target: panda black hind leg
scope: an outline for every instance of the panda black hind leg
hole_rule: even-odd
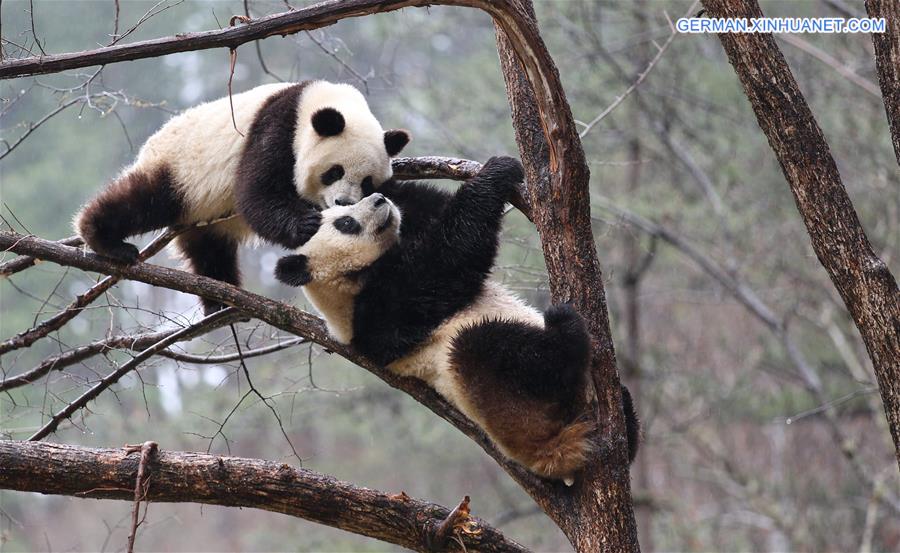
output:
[[[129,263],[135,262],[138,257],[138,248],[132,244],[125,242],[125,238],[169,226],[179,221],[183,208],[183,204],[173,185],[170,171],[165,166],[152,170],[132,170],[113,181],[86,205],[77,216],[75,224],[77,231],[88,246],[97,253]]]
[[[196,274],[212,278],[238,286],[240,285],[240,274],[238,262],[238,241],[225,232],[220,232],[211,227],[202,227],[190,230],[178,236],[175,241],[175,245],[191,270]],[[201,297],[204,310],[204,314],[208,315],[225,307],[222,303]]]
[[[558,306],[550,309],[545,316],[545,328],[519,321],[487,320],[462,330],[455,338],[451,353],[451,364],[463,396],[471,403],[486,431],[505,453],[538,474],[555,479],[570,479],[586,462],[592,449],[590,438],[595,426],[585,414],[587,406],[583,395],[590,353],[590,339],[583,321],[570,306]]]

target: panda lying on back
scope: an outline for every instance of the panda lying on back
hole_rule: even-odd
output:
[[[584,465],[592,449],[591,436],[595,429],[589,414],[586,385],[591,341],[582,318],[568,305],[552,306],[543,316],[497,283],[487,280],[496,256],[504,204],[523,177],[521,165],[512,158],[491,158],[478,175],[463,185],[454,196],[444,195],[439,209],[409,227],[404,219],[401,239],[401,214],[393,202],[378,192],[351,206],[337,206],[324,211],[320,230],[294,255],[282,258],[275,269],[278,280],[304,289],[306,295],[324,317],[331,335],[377,363],[384,364],[399,374],[421,378],[483,428],[503,453],[539,475],[569,482]],[[627,392],[623,387],[631,459],[637,446],[638,426]],[[428,188],[405,183],[411,192],[422,193]],[[405,195],[395,193],[395,198],[402,204]]]
[[[139,250],[125,238],[175,224],[192,224],[238,214],[237,218],[188,231],[177,238],[175,245],[195,273],[240,285],[237,246],[255,234],[268,241],[292,249],[304,244],[320,225],[319,208],[352,204],[392,177],[390,158],[398,154],[410,139],[405,130],[384,131],[369,109],[364,96],[350,85],[308,80],[302,83],[263,85],[233,97],[234,124],[228,97],[195,107],[172,119],[144,143],[135,162],[80,211],[75,222],[78,233],[95,252],[129,262],[135,262]],[[204,309],[208,313],[222,306],[204,299]]]

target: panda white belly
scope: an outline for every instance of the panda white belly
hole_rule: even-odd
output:
[[[187,224],[210,220],[234,212],[234,183],[246,138],[235,129],[234,124],[244,136],[248,133],[258,111],[269,97],[293,83],[278,83],[260,86],[232,97],[235,121],[232,123],[232,110],[227,97],[192,108],[170,120],[144,144],[134,164],[125,173],[137,170],[150,172],[164,164],[168,166],[175,187],[183,199],[184,211],[181,223]],[[241,219],[218,224],[217,229],[242,238],[250,235],[250,229]]]
[[[481,294],[471,305],[440,325],[425,343],[409,355],[392,363],[388,367],[397,374],[415,377],[425,381],[450,402],[467,411],[464,407],[468,402],[450,370],[450,350],[453,340],[462,329],[481,322],[486,319],[519,321],[544,329],[544,319],[540,312],[527,304],[499,283],[487,280]]]

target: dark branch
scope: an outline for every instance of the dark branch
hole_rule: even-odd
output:
[[[155,502],[190,502],[226,506],[255,508],[286,514],[388,542],[416,551],[429,551],[426,542],[432,528],[439,526],[451,513],[447,508],[412,498],[402,493],[394,495],[355,486],[309,470],[267,461],[192,453],[160,451],[148,459],[151,485],[147,487],[145,500]],[[0,441],[0,488],[38,493],[134,501],[140,456],[130,456],[124,449],[98,449],[37,442]],[[527,552],[524,547],[508,539],[484,521],[470,517],[467,522],[468,531],[457,534],[469,551],[496,552]],[[442,551],[462,551],[451,539]]]

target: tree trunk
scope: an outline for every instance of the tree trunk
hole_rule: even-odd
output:
[[[598,401],[597,417],[600,429],[600,446],[597,457],[570,492],[549,496],[542,506],[572,541],[578,552],[615,551],[639,551],[630,487],[630,478],[619,380],[601,272],[590,222],[589,172],[568,103],[561,86],[556,90],[558,111],[541,113],[532,88],[504,30],[496,25],[499,52],[516,138],[525,170],[533,221],[540,235],[554,302],[572,302],[587,320],[595,341],[592,374]],[[556,66],[548,56],[544,68],[558,77]],[[531,2],[522,2],[530,17],[535,17]],[[555,121],[556,129],[547,134],[546,119]],[[547,140],[547,135],[557,143],[553,149]]]
[[[886,32],[872,35],[880,86],[890,127],[894,152],[900,164],[900,0],[866,0],[866,9],[871,18],[884,18],[886,22]]]
[[[750,101],[759,123],[780,163],[810,237],[814,251],[840,294],[862,337],[874,368],[894,444],[897,461],[900,466],[900,293],[895,279],[886,265],[873,251],[842,182],[828,145],[772,35],[768,34],[720,34],[719,38]],[[710,17],[756,18],[764,16],[755,0],[702,0]],[[897,4],[896,0],[888,0],[885,4]]]

